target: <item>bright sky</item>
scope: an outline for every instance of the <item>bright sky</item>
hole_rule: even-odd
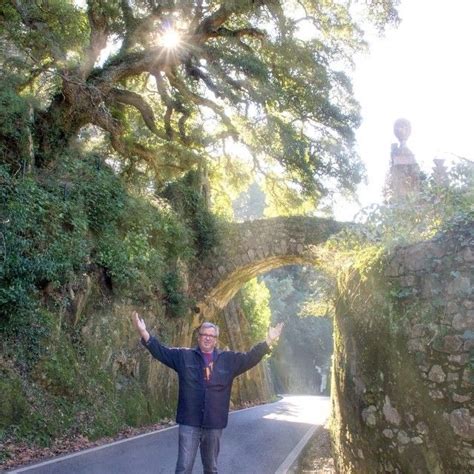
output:
[[[474,160],[473,118],[474,106],[474,67],[470,51],[474,42],[474,29],[471,24],[474,13],[474,0],[403,0],[399,9],[402,22],[398,29],[390,29],[383,38],[374,38],[371,42],[370,53],[358,59],[354,79],[355,94],[362,108],[363,123],[357,133],[358,151],[367,168],[368,186],[361,186],[359,194],[363,205],[381,201],[381,192],[389,164],[391,143],[397,142],[393,132],[393,122],[402,116],[411,122],[412,132],[407,144],[423,170],[428,173],[433,167],[432,159],[436,157],[445,157],[450,164],[450,152]],[[343,204],[334,211],[338,219],[351,219],[358,207]]]

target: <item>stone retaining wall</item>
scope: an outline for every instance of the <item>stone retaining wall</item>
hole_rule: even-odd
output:
[[[334,423],[333,430],[340,472],[365,473],[385,472],[402,473],[474,473],[474,373],[474,222],[429,241],[395,250],[386,260],[364,277],[356,271],[340,284],[336,318],[333,393]]]

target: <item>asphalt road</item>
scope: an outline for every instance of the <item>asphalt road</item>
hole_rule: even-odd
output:
[[[220,474],[283,474],[291,465],[317,426],[324,424],[329,414],[330,405],[328,397],[307,396],[284,396],[280,401],[231,413],[228,426],[223,432],[218,466]],[[174,473],[177,451],[178,427],[172,427],[162,430],[146,434],[54,459],[34,465],[9,471],[13,473],[44,474],[143,474]],[[202,473],[200,456],[198,452],[193,473]]]

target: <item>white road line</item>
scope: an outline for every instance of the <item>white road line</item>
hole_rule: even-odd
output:
[[[284,461],[275,472],[275,474],[286,474],[290,468],[296,460],[304,448],[311,438],[318,426],[312,426],[305,435],[290,453]]]

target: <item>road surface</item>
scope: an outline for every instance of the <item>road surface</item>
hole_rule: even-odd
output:
[[[328,397],[308,396],[283,396],[280,401],[230,413],[228,426],[223,432],[218,465],[220,474],[285,474],[316,428],[324,424],[328,417],[330,406]],[[42,474],[143,474],[174,473],[177,455],[178,429],[174,427],[150,433],[56,458],[34,465],[9,471],[13,473]],[[193,473],[203,473],[199,452],[198,452]]]

